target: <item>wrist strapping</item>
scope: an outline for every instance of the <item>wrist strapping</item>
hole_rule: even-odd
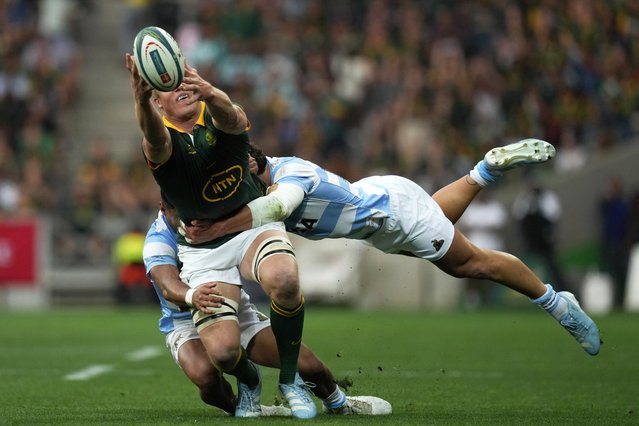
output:
[[[185,297],[185,303],[190,307],[194,307],[193,302],[192,300],[195,289],[193,288],[191,288],[186,292]]]
[[[279,184],[275,190],[269,194],[253,200],[247,204],[252,216],[252,227],[255,228],[268,223],[280,221],[286,219],[303,201],[305,194],[304,190],[300,187],[294,184]]]

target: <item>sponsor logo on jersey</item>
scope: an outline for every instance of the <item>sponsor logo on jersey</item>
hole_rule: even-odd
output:
[[[210,176],[209,180],[203,189],[202,194],[204,199],[210,202],[216,202],[224,200],[232,196],[238,189],[243,179],[243,168],[239,165],[235,165],[219,173]]]

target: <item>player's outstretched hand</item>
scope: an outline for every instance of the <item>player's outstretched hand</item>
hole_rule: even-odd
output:
[[[215,95],[215,91],[213,86],[199,75],[196,69],[186,64],[185,69],[185,74],[182,83],[178,88],[178,90],[190,91],[194,94],[186,100],[185,103],[190,104],[201,101],[205,101]]]
[[[194,307],[203,312],[210,312],[210,310],[221,307],[221,305],[225,299],[221,297],[221,293],[217,288],[217,283],[213,282],[209,282],[197,286],[193,294],[192,301]]]
[[[134,96],[136,100],[141,101],[147,101],[150,99],[152,92],[152,88],[140,75],[136,66],[134,58],[130,53],[125,53],[125,64],[130,74],[130,78],[132,90]]]

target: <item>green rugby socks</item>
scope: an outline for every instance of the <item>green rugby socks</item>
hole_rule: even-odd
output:
[[[302,295],[300,303],[296,308],[289,310],[277,305],[272,299],[270,314],[271,326],[276,339],[278,349],[281,363],[279,381],[280,383],[289,384],[293,383],[295,379],[302,336],[304,319],[304,299]]]

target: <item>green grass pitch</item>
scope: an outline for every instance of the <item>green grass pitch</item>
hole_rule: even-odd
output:
[[[309,423],[324,425],[378,424],[409,425],[612,425],[639,424],[639,315],[617,314],[596,318],[605,342],[598,357],[588,356],[550,317],[538,309],[529,309],[467,313],[381,313],[308,306],[306,315],[305,342],[331,367],[338,379],[351,379],[350,395],[375,395],[392,402],[394,414],[382,417],[340,417],[321,414]],[[157,328],[159,309],[56,310],[37,313],[0,312],[0,424],[17,425],[52,424],[96,425],[100,424],[145,425],[212,424],[218,425],[247,423],[270,425],[292,424],[300,420],[271,418],[245,420],[232,418],[200,402],[196,389],[173,362]],[[276,371],[264,368],[263,403],[271,403],[276,397]]]

